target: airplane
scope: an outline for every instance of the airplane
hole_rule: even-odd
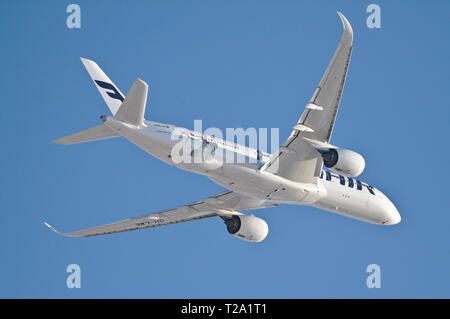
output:
[[[329,144],[330,138],[338,110],[352,51],[353,33],[352,27],[344,15],[338,12],[343,25],[343,34],[336,50],[317,88],[291,133],[278,150],[271,154],[172,125],[155,122],[144,119],[148,89],[148,85],[138,77],[125,97],[94,61],[80,58],[111,112],[113,116],[101,116],[101,125],[58,139],[52,142],[66,145],[119,137],[123,137],[157,158],[175,167],[203,175],[227,189],[221,193],[184,206],[83,230],[66,233],[61,233],[44,221],[46,226],[59,234],[70,237],[87,237],[143,229],[219,216],[224,222],[229,233],[237,238],[251,242],[261,242],[268,236],[268,225],[264,220],[252,214],[245,214],[241,212],[273,207],[280,204],[303,205],[314,207],[366,222],[379,225],[393,225],[401,222],[401,216],[392,202],[379,189],[356,179],[365,169],[365,159],[356,152]],[[198,154],[206,154],[222,149],[256,159],[256,163],[231,163],[218,159],[188,162],[177,162],[173,160],[173,148],[180,140],[198,145],[189,156],[194,157]],[[179,135],[174,139],[174,131]]]

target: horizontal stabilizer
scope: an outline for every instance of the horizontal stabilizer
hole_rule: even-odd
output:
[[[115,115],[115,118],[126,123],[139,126],[143,124],[144,116],[146,105],[148,89],[148,85],[143,81],[138,78],[134,83],[130,90],[126,96],[124,101]]]
[[[108,127],[102,124],[102,125],[91,128],[59,139],[53,141],[54,143],[67,145],[86,142],[99,140],[111,138],[121,136]]]

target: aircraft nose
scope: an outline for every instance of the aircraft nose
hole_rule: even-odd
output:
[[[398,224],[401,220],[401,216],[398,211],[394,204],[388,199],[386,197],[387,202],[385,208],[385,210],[386,220],[382,222],[382,224],[387,225],[393,225]]]

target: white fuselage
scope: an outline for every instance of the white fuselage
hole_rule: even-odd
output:
[[[129,125],[108,117],[104,124],[152,155],[169,164],[182,169],[207,176],[216,183],[232,191],[254,198],[265,200],[269,203],[277,203],[312,206],[370,223],[389,225],[398,223],[401,219],[397,210],[390,200],[379,190],[365,183],[331,172],[323,170],[317,184],[307,184],[295,182],[268,172],[258,170],[269,158],[270,154],[265,153],[234,143],[175,126],[149,121],[145,121],[143,126]],[[172,158],[174,146],[182,140],[175,136],[182,136],[186,141],[199,140],[234,154],[239,154],[248,159],[250,163],[240,163],[225,161],[217,162],[205,161],[177,162]],[[177,134],[173,134],[176,129]]]

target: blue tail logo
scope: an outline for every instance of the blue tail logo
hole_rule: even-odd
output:
[[[122,102],[124,101],[124,98],[116,88],[115,86],[109,83],[98,80],[95,80],[96,83],[101,87],[107,90],[110,90],[114,92],[110,92],[106,91],[106,92],[111,98],[119,100]]]

